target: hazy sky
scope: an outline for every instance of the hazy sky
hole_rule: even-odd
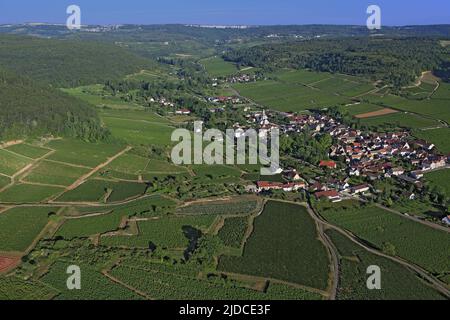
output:
[[[66,10],[67,6],[71,4],[80,5],[82,12],[82,24],[122,24],[126,23],[147,24],[173,23],[204,24],[241,24],[246,25],[279,24],[351,24],[364,25],[367,18],[366,11],[369,4],[378,4],[382,10],[382,23],[386,25],[437,24],[450,24],[450,0],[313,0],[164,0],[70,0],[0,0],[0,23],[46,22],[53,23],[65,23],[67,17]]]

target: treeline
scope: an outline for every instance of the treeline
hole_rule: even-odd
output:
[[[35,80],[45,82],[57,87],[72,87],[103,82],[110,79],[119,79],[127,75],[152,66],[156,63],[140,57],[126,49],[119,46],[98,41],[87,41],[46,39],[18,36],[0,35],[0,65],[4,68],[17,74],[26,76]]]
[[[347,39],[334,40],[315,40],[277,44],[263,45],[245,49],[231,50],[224,54],[225,59],[241,65],[257,67],[270,71],[280,68],[308,69],[323,72],[340,73],[358,76],[363,76],[397,88],[410,84],[425,70],[438,70],[444,61],[445,50],[437,40],[431,39],[406,38],[402,39],[373,38]]]
[[[157,42],[193,40],[208,43],[214,43],[228,41],[236,39],[267,39],[267,35],[276,35],[280,37],[301,36],[305,38],[312,38],[318,35],[330,37],[350,37],[367,36],[376,33],[392,37],[437,37],[446,38],[450,37],[450,25],[406,26],[397,27],[383,26],[382,31],[369,31],[365,25],[358,26],[350,25],[289,25],[267,26],[256,26],[243,29],[202,28],[193,26],[177,25],[125,25],[118,27],[108,27],[92,26],[88,28],[97,28],[101,33],[102,39],[113,42],[117,41],[144,42]],[[11,25],[0,27],[0,33],[6,33],[28,35],[38,35],[42,37],[75,38],[84,39],[99,39],[99,32],[70,31],[63,25],[43,25]]]
[[[107,140],[110,135],[109,131],[102,127],[96,111],[88,104],[47,85],[39,85],[29,79],[0,70],[0,140],[4,141],[8,140],[33,136],[43,136],[48,134],[78,138],[88,141]]]

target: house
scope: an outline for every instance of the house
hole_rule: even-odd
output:
[[[337,165],[336,162],[335,162],[331,160],[327,161],[324,160],[320,162],[319,167],[329,168],[332,169],[336,169]]]
[[[191,113],[191,111],[187,109],[179,109],[181,110],[177,110],[175,113],[178,115],[190,115]]]
[[[316,199],[321,200],[319,199],[325,198],[333,202],[338,202],[342,201],[342,200],[339,194],[336,190],[331,190],[329,191],[325,191],[317,192],[314,194],[316,198]]]
[[[369,191],[370,189],[369,185],[365,184],[360,185],[356,186],[355,186],[351,188],[351,193],[354,194],[363,194]]]
[[[389,173],[394,176],[398,176],[403,175],[405,171],[404,170],[403,168],[399,167],[395,168],[393,168],[389,170]]]
[[[291,181],[298,181],[302,179],[295,169],[293,170],[289,170],[284,173],[286,178]]]
[[[276,182],[258,181],[257,184],[258,193],[259,192],[273,190],[281,190],[283,187],[283,183]]]
[[[443,223],[450,226],[450,215],[448,216],[443,219],[442,218],[442,223]]]
[[[252,184],[251,185],[247,185],[245,188],[245,191],[248,193],[257,193],[258,191],[258,189],[256,185]]]
[[[415,179],[418,180],[422,178],[423,178],[424,175],[422,171],[420,170],[415,170],[410,173],[410,176]]]

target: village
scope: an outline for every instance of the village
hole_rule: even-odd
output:
[[[293,168],[284,168],[280,170],[286,182],[257,181],[255,185],[247,186],[247,191],[261,193],[273,190],[282,190],[286,192],[296,191],[300,189],[306,190],[318,200],[325,199],[332,202],[338,202],[348,198],[361,198],[371,193],[377,193],[373,182],[389,178],[394,179],[408,190],[410,185],[419,190],[423,187],[423,178],[425,173],[441,169],[448,168],[449,156],[440,155],[434,145],[415,138],[407,131],[401,131],[393,133],[364,132],[350,127],[323,113],[302,114],[269,112],[270,115],[280,115],[288,119],[288,124],[279,124],[272,122],[265,111],[247,113],[248,125],[255,126],[269,131],[274,128],[278,128],[281,134],[288,135],[307,131],[312,133],[312,136],[328,134],[332,137],[333,143],[329,152],[329,159],[322,159],[317,167],[322,169],[323,174],[311,179],[305,179],[300,172]],[[405,195],[409,200],[414,200],[416,195],[412,192],[405,191]],[[365,181],[359,184],[352,184],[351,180]]]

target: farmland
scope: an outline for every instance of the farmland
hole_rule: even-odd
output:
[[[433,273],[440,274],[446,273],[449,269],[448,256],[448,248],[450,248],[450,240],[447,234],[443,231],[435,230],[413,221],[408,220],[377,207],[370,206],[362,209],[357,207],[324,211],[322,214],[327,220],[348,230],[382,250],[401,257],[419,265]]]
[[[450,153],[450,141],[448,138],[450,134],[450,128],[439,128],[441,129],[437,129],[422,131],[417,131],[415,134],[418,138],[423,139],[429,142],[434,144],[439,151],[445,154],[446,154]]]
[[[59,163],[55,163],[47,161],[42,161],[25,179],[25,181],[35,183],[47,184],[63,186],[68,186],[75,182],[78,178],[85,174],[89,172],[89,169],[85,168],[76,167],[64,164]]]
[[[79,265],[82,273],[82,290],[69,290],[66,285],[67,277],[66,269],[75,263],[70,262],[58,261],[51,268],[49,272],[40,279],[41,282],[45,283],[58,291],[58,295],[56,296],[56,300],[84,300],[88,299],[101,300],[138,300],[143,298],[141,297],[130,290],[120,285],[115,283],[99,272],[87,265]]]
[[[9,203],[37,203],[42,202],[47,199],[64,191],[64,189],[60,187],[48,186],[35,185],[27,184],[16,184],[10,187],[9,187],[0,193],[0,202]]]
[[[57,151],[49,156],[47,160],[53,160],[81,166],[94,167],[106,161],[108,158],[113,156],[122,150],[123,150],[123,146],[115,144],[99,143],[88,143],[77,140],[69,139],[62,140],[55,140],[50,142],[47,146]]]
[[[57,295],[57,291],[49,286],[41,282],[37,281],[26,281],[14,276],[7,277],[0,277],[0,300],[47,300],[51,299]]]
[[[113,236],[103,237],[101,241],[102,245],[113,246],[118,246],[146,248],[152,243],[157,246],[174,249],[186,249],[191,241],[190,237],[195,236],[193,228],[205,231],[212,225],[216,218],[216,216],[206,215],[204,216],[196,216],[184,217],[180,216],[174,217],[162,217],[138,222],[139,235],[131,236]]]
[[[3,230],[0,234],[0,251],[16,251],[21,252],[27,249],[49,221],[49,214],[56,211],[56,209],[48,208],[14,208],[0,214],[0,230]]]
[[[1,173],[5,175],[11,176],[31,163],[31,160],[23,156],[9,152],[3,149],[0,149],[0,173]]]
[[[10,151],[17,154],[30,158],[35,159],[42,157],[50,152],[51,150],[44,148],[28,144],[22,143],[20,144],[16,144],[12,146],[6,148],[6,150]]]
[[[218,235],[224,244],[224,245],[237,248],[240,248],[243,242],[244,238],[249,226],[249,217],[231,217],[225,219],[224,225],[220,230]]]
[[[283,71],[272,74],[271,80],[259,81],[247,84],[238,84],[233,87],[242,95],[251,99],[259,104],[281,111],[300,111],[308,109],[315,109],[350,103],[350,97],[356,96],[370,91],[373,87],[364,80],[352,77],[322,73],[304,71],[284,70]]]
[[[212,201],[189,204],[189,205],[181,207],[177,209],[177,213],[184,214],[200,215],[203,214],[229,215],[244,214],[248,214],[255,211],[258,207],[258,201],[254,199],[248,198],[236,198],[236,199]]]
[[[382,257],[379,257],[364,250],[336,231],[328,229],[327,233],[337,248],[340,256],[341,271],[338,292],[338,300],[345,300],[423,300],[421,299],[430,300],[440,300],[445,298],[434,290],[421,279],[412,272],[406,269],[397,263]],[[367,277],[366,272],[367,268],[373,265],[380,266],[382,271],[382,290],[368,290],[366,286],[366,281]]]
[[[316,300],[320,299],[320,295],[311,293],[301,289],[297,289],[282,285],[269,285],[269,289],[266,293],[246,288],[238,284],[226,284],[216,283],[178,275],[178,273],[169,274],[137,269],[132,267],[121,266],[112,270],[111,275],[132,286],[146,293],[154,299],[170,300],[179,299],[202,300],[208,299],[217,300],[237,300],[286,299],[301,300],[305,299],[310,300]]]
[[[450,177],[450,172],[449,168],[444,170],[440,170],[429,173],[425,175],[426,180],[430,182],[432,187],[436,187],[442,189],[448,197],[449,195],[450,197],[450,183],[449,185]]]
[[[418,115],[407,113],[399,112],[393,114],[362,119],[360,123],[375,128],[382,128],[385,126],[391,126],[416,129],[433,127],[440,126],[440,124],[438,121],[431,119],[422,117]]]
[[[245,244],[243,256],[237,257],[221,256],[219,263],[218,270],[229,272],[242,273],[250,275],[273,278],[316,288],[326,289],[328,280],[328,260],[325,248],[317,238],[317,231],[315,225],[304,207],[292,204],[270,201],[266,205],[262,214],[255,219],[253,233]]]
[[[132,120],[119,118],[105,117],[101,117],[114,136],[128,143],[137,145],[142,144],[167,145],[171,143],[170,140],[171,135],[174,128],[162,123],[151,123],[144,120]]]
[[[139,215],[150,216],[157,214],[156,208],[169,207],[173,204],[168,200],[157,197],[152,197],[139,200],[126,204],[96,209],[94,208],[86,207],[86,209],[80,210],[84,216],[69,218],[67,219],[59,230],[57,234],[67,239],[87,237],[93,235],[106,233],[118,229],[121,221],[123,217]],[[94,215],[100,212],[100,215]],[[95,214],[90,217],[89,214]]]
[[[238,72],[238,70],[236,66],[232,63],[225,61],[221,58],[216,56],[217,57],[212,57],[200,60],[199,62],[203,65],[207,72],[213,77],[222,77],[232,75]]]

